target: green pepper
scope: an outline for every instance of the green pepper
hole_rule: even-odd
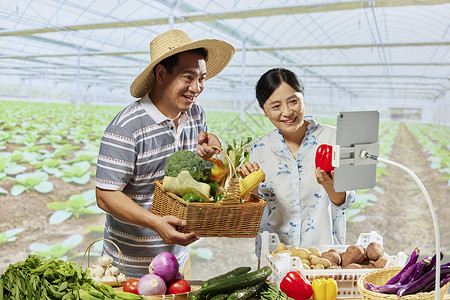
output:
[[[188,202],[203,202],[201,198],[201,197],[196,194],[191,192],[187,192],[185,195],[183,195],[182,199]]]
[[[219,188],[219,185],[217,181],[212,180],[208,182],[208,184],[210,187],[210,195],[214,198],[216,198]]]
[[[224,193],[219,193],[221,194],[217,195],[216,200],[216,202],[220,202],[222,199],[224,195]]]

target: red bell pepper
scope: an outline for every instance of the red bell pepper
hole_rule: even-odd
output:
[[[316,168],[320,168],[326,172],[330,172],[335,169],[334,168],[331,163],[332,159],[332,145],[323,144],[318,147],[316,151],[315,162]]]
[[[282,280],[280,284],[280,288],[287,296],[292,298],[296,300],[304,300],[310,298],[313,294],[312,286],[308,279],[303,275],[300,270],[295,270],[287,273],[285,277]]]

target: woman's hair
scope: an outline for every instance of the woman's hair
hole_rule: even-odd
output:
[[[275,68],[268,71],[261,76],[256,85],[256,97],[260,107],[263,108],[263,105],[276,89],[284,82],[290,86],[296,91],[301,93],[303,95],[304,91],[304,87],[301,81],[292,71],[282,68]]]

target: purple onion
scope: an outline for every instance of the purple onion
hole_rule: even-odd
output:
[[[166,284],[163,279],[159,276],[155,274],[147,274],[145,275],[139,279],[137,287],[139,295],[145,295],[143,296],[152,295],[162,295],[166,294],[167,290],[167,288]]]
[[[179,266],[178,262],[176,258],[172,253],[168,252],[162,252],[157,255],[153,259],[149,266],[149,273],[153,273],[161,277],[165,282],[165,283],[169,283],[173,281],[176,277],[179,271]]]

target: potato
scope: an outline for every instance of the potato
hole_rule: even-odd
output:
[[[351,263],[342,268],[347,269],[362,269],[362,266],[359,264],[355,263]]]
[[[297,256],[303,259],[311,260],[310,259],[311,254],[308,249],[304,248],[300,248],[292,249],[292,246],[291,248],[292,254],[293,256]]]
[[[331,265],[331,266],[326,269],[341,269],[341,267],[337,265]]]
[[[302,264],[307,264],[308,266],[312,264],[311,263],[310,260],[304,259],[302,258],[301,260]]]
[[[330,267],[331,265],[330,261],[327,259],[319,257],[312,255],[311,258],[311,264],[316,265],[321,264],[319,265],[323,265],[326,268]]]
[[[319,264],[314,265],[313,269],[325,269],[324,265],[323,265],[319,263]]]
[[[290,257],[291,255],[292,257],[292,252],[291,251],[286,249],[287,250],[282,250],[277,252],[278,254],[283,253],[288,253]]]
[[[308,249],[312,256],[313,255],[314,255],[318,257],[321,257],[321,252],[318,248],[314,247],[312,247],[308,248]]]
[[[323,253],[321,257],[330,261],[331,264],[341,265],[341,258],[337,251],[328,251]]]
[[[371,260],[371,262],[374,266],[376,268],[383,268],[385,267],[387,263],[387,259],[383,257],[382,257],[377,260],[378,261],[372,262]]]
[[[283,243],[279,243],[276,248],[276,251],[279,252],[283,250],[287,250],[287,248],[285,244]]]
[[[365,254],[364,247],[356,245],[352,245],[348,247],[347,248],[345,252],[342,256],[342,267],[346,268],[345,267],[350,264],[353,263],[359,264],[364,261],[365,257]]]
[[[367,246],[365,254],[368,260],[376,261],[382,257],[383,257],[384,253],[384,249],[382,245],[376,242],[372,242]]]

